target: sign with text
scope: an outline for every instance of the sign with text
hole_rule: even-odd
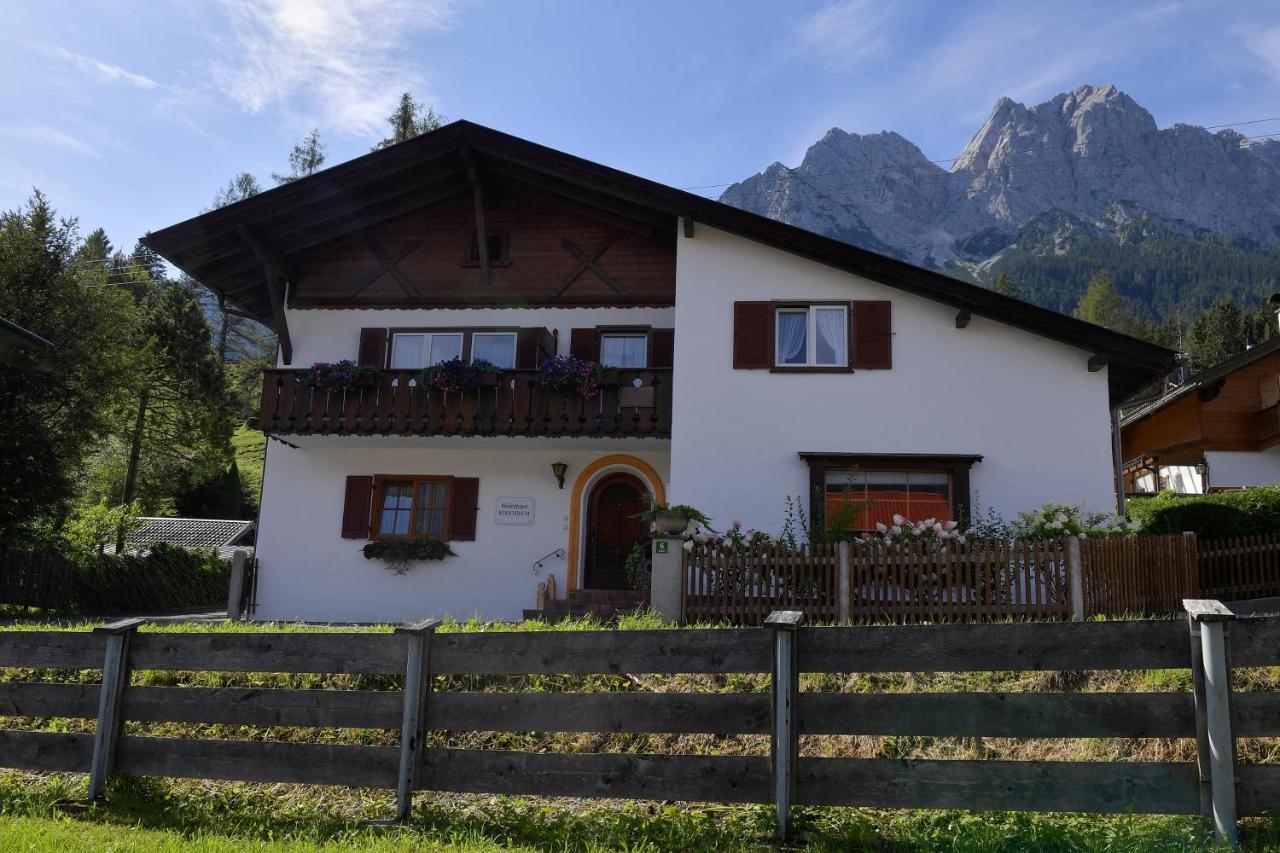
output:
[[[496,504],[495,524],[504,525],[532,525],[534,520],[535,499],[530,497],[497,497]]]

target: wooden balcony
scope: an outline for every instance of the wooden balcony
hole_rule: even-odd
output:
[[[270,434],[395,435],[443,436],[644,437],[669,438],[671,430],[671,369],[606,370],[599,394],[586,400],[573,391],[554,390],[541,385],[537,370],[511,370],[490,377],[480,387],[451,392],[421,386],[418,371],[383,371],[380,375],[363,378],[351,389],[328,390],[314,385],[310,370],[273,369],[265,371],[258,428]]]
[[[1280,437],[1280,403],[1261,410],[1259,418],[1259,440],[1261,445],[1265,447],[1275,444]]]

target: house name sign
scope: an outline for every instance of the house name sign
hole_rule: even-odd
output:
[[[531,497],[500,497],[496,499],[495,523],[501,525],[533,525],[534,519],[535,500]]]

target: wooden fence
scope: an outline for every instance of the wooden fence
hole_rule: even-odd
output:
[[[69,605],[76,571],[74,564],[56,552],[33,552],[9,546],[0,557],[0,604],[7,604],[48,609],[59,609]]]
[[[810,621],[962,622],[1018,618],[1083,619],[1098,615],[1165,615],[1179,611],[1181,599],[1200,595],[1195,536],[1186,534],[1103,540],[1074,539],[1000,542],[937,543],[931,542],[885,545],[820,545],[798,551],[776,548],[731,550],[698,545],[684,557],[684,620],[689,621],[724,621],[758,625],[772,609],[801,609]]]
[[[1233,538],[1202,543],[1199,553],[1200,584],[1204,595],[1226,601],[1255,598],[1280,596],[1280,535],[1270,534]]]
[[[837,576],[840,569],[839,549],[834,543],[816,545],[795,551],[779,547],[734,551],[698,545],[685,557],[685,621],[711,621],[759,625],[774,609],[801,609],[811,621],[832,622],[840,617]]]
[[[428,622],[390,634],[316,633],[138,633],[135,619],[89,632],[0,632],[0,667],[25,669],[16,678],[39,679],[40,668],[103,669],[101,684],[0,681],[0,715],[28,718],[97,718],[96,734],[0,729],[0,765],[25,770],[90,772],[90,797],[100,797],[109,774],[395,788],[401,817],[408,815],[414,790],[775,804],[784,838],[792,804],[892,808],[945,808],[1112,813],[1214,814],[1227,834],[1236,820],[1228,791],[1243,815],[1258,815],[1280,804],[1280,765],[1230,765],[1234,737],[1280,736],[1280,693],[1239,693],[1229,697],[1229,658],[1237,668],[1280,664],[1280,618],[1240,619],[1224,632],[1221,605],[1195,607],[1200,617],[1187,620],[925,626],[800,627],[801,613],[773,614],[764,629],[436,633]],[[798,735],[1054,738],[1197,738],[1199,763],[854,759],[802,754]],[[797,673],[1189,669],[1194,690],[1183,693],[800,693]],[[768,756],[503,751],[422,747],[428,732],[437,731],[771,734]],[[512,692],[478,692],[475,680],[442,677],[626,674],[772,673],[770,692],[545,692],[545,682]],[[130,685],[134,670],[404,674],[403,690],[165,687]],[[123,732],[124,721],[221,723],[244,726],[335,727],[400,731],[399,747],[243,740],[158,737]]]

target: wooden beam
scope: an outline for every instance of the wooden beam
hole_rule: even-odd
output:
[[[464,147],[459,151],[466,166],[467,177],[471,187],[475,212],[476,228],[476,238],[481,271],[485,286],[491,284],[491,274],[482,184],[479,178],[479,173],[474,154],[469,148]]]
[[[661,229],[650,223],[612,212],[568,197],[552,190],[530,184],[515,178],[500,176],[495,180],[491,179],[490,183],[510,192],[561,210],[611,225],[620,230],[637,234],[664,245],[673,245],[675,239],[668,229]]]
[[[1108,365],[1108,360],[1107,356],[1096,354],[1091,356],[1088,362],[1088,368],[1089,372],[1098,372]]]
[[[687,215],[682,217],[683,227],[683,233],[685,238],[693,238],[695,231],[695,224],[693,218]]]
[[[247,226],[240,224],[237,228],[237,232],[250,247],[261,264],[270,301],[274,328],[278,341],[282,360],[285,365],[290,365],[292,360],[292,349],[285,310],[286,294],[286,281],[291,280],[293,265],[278,249]]]
[[[415,241],[400,252],[397,256],[393,257],[371,236],[366,234],[364,238],[365,244],[384,266],[383,272],[391,276],[405,293],[411,297],[422,297],[421,293],[398,267],[398,263],[405,259],[421,245],[421,241]],[[383,274],[379,274],[348,295],[354,296]]]
[[[961,309],[957,314],[955,318],[955,327],[958,329],[963,329],[967,327],[971,320],[971,312],[967,309]]]

